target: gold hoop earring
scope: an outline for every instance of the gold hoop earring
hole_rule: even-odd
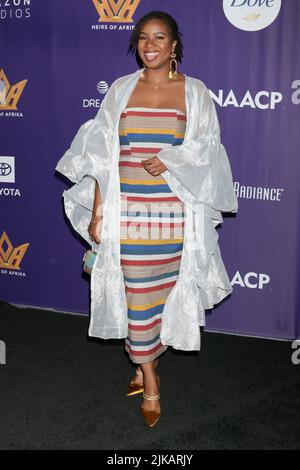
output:
[[[173,79],[177,77],[177,61],[175,59],[176,55],[173,50],[170,56],[171,57],[170,64],[169,78]],[[176,63],[175,64],[174,66],[175,70],[173,72],[172,66],[172,62]]]
[[[143,62],[143,70],[141,74],[141,77],[144,78],[145,78],[145,74],[146,68],[145,64]]]

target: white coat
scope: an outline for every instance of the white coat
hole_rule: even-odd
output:
[[[220,140],[220,128],[214,104],[208,90],[202,81],[185,75],[185,94],[187,119],[185,136],[181,145],[165,147],[156,154],[167,168],[161,175],[175,194],[185,205],[185,224],[182,256],[178,278],[163,308],[160,338],[163,345],[168,345],[180,350],[200,350],[200,326],[205,326],[205,309],[210,309],[233,291],[222,260],[218,243],[218,234],[215,227],[223,221],[221,212],[237,212],[238,203],[234,190],[231,170],[226,151]],[[101,233],[101,242],[98,246],[97,255],[91,276],[91,312],[88,335],[101,338],[126,338],[128,331],[127,306],[123,273],[120,261],[120,216],[121,200],[119,172],[118,168],[120,147],[118,130],[120,115],[125,108],[141,74],[142,68],[133,73],[119,78],[113,82],[103,100],[95,118],[87,121],[79,129],[70,147],[57,163],[56,169],[75,183],[70,189],[63,192],[65,211],[75,230],[92,246],[87,229],[92,215],[95,186],[95,179],[99,183],[103,204],[103,221]]]

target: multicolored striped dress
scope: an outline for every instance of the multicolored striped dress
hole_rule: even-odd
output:
[[[121,263],[124,279],[128,310],[128,335],[125,341],[125,349],[134,363],[145,363],[153,360],[164,352],[168,346],[160,343],[160,331],[164,305],[178,277],[182,253],[184,233],[185,209],[183,202],[174,194],[162,176],[152,176],[143,166],[142,161],[157,155],[160,150],[169,146],[182,144],[186,125],[186,116],[181,110],[162,108],[133,107],[124,109],[121,115],[119,125],[120,153],[119,167],[121,198],[121,234],[120,239],[121,247]]]

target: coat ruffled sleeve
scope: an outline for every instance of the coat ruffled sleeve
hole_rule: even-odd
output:
[[[179,197],[193,208],[199,203],[206,204],[216,211],[227,212],[237,212],[238,202],[234,190],[231,169],[226,151],[220,140],[220,128],[215,106],[207,88],[201,81],[197,79],[197,94],[194,98],[198,100],[199,105],[198,114],[194,113],[188,118],[194,122],[188,124],[194,128],[192,137],[185,140],[181,145],[168,147],[158,152],[157,156],[168,168],[161,174],[176,192]]]
[[[97,180],[101,194],[102,202],[104,204],[108,187],[110,170],[110,154],[111,156],[110,146],[112,145],[114,116],[116,97],[115,81],[108,90],[94,119],[90,119],[80,126],[69,148],[63,155],[58,162],[55,169],[71,180],[74,184],[70,189],[63,192],[65,212],[74,228],[90,245],[91,243],[87,229],[91,218],[95,192],[95,183]]]

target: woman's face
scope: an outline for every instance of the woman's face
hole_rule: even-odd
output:
[[[177,42],[175,39],[173,42],[167,25],[163,21],[154,19],[148,21],[142,27],[139,34],[137,46],[139,56],[147,68],[160,68],[167,63],[169,68],[170,55]]]

